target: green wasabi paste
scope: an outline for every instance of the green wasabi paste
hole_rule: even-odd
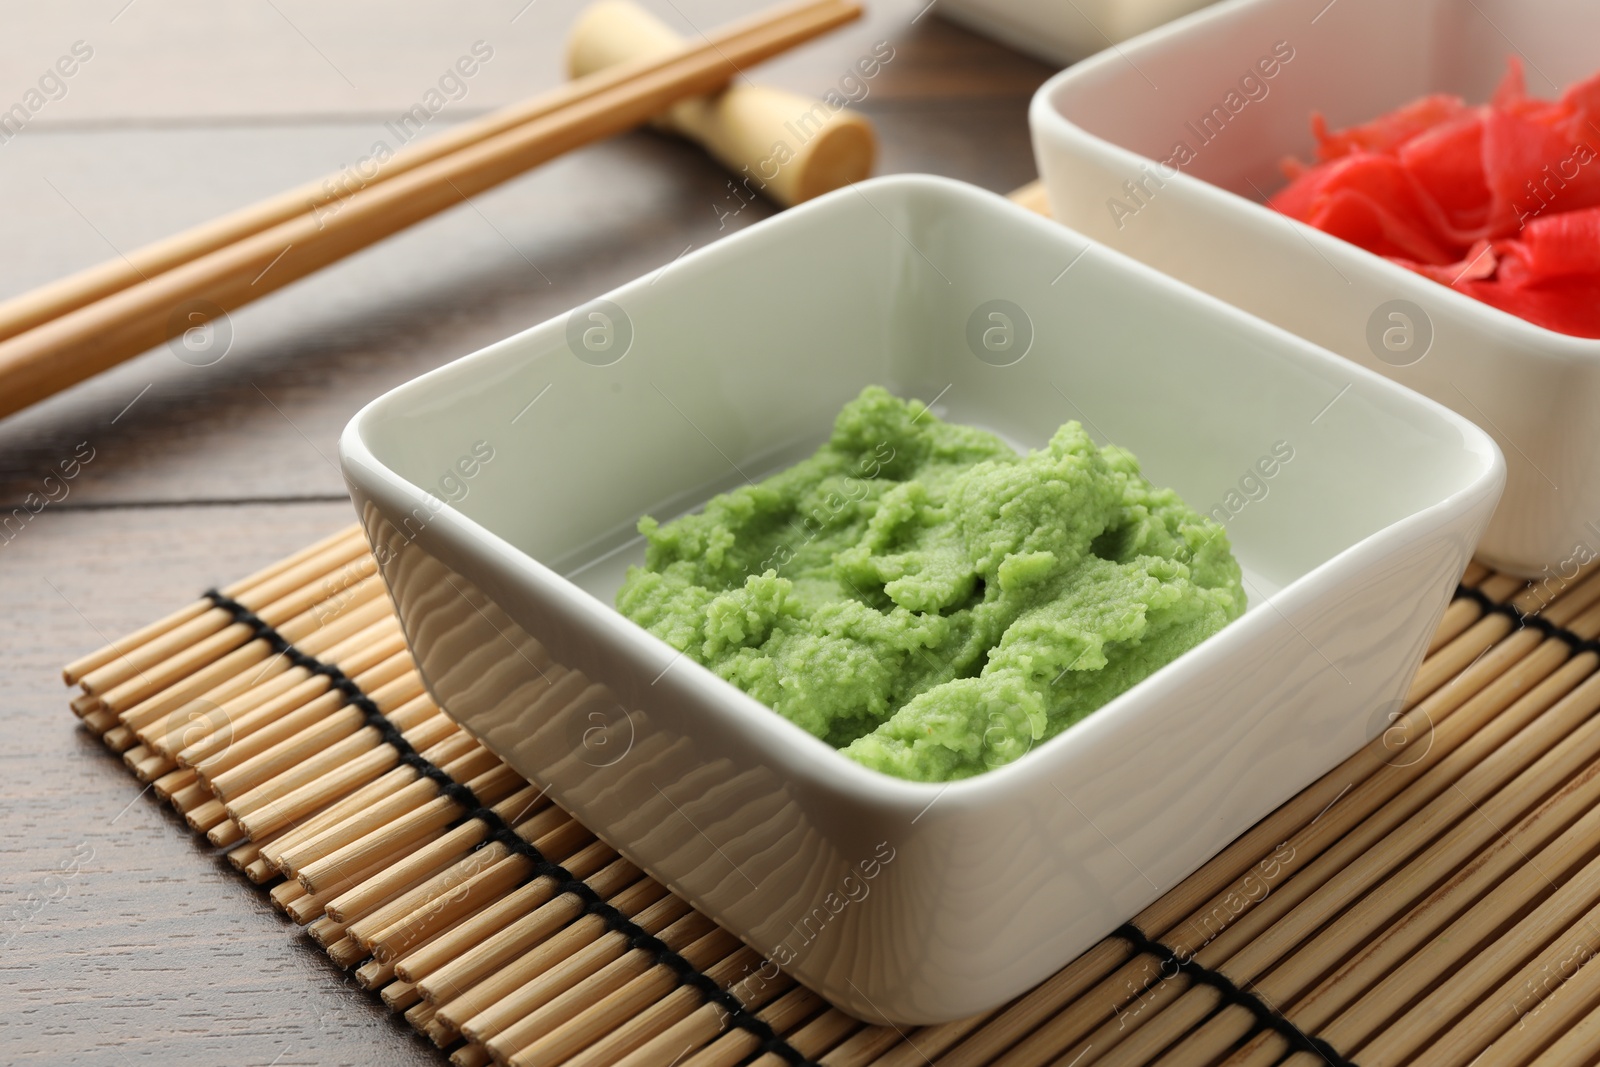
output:
[[[618,610],[679,650],[863,765],[910,780],[943,781],[970,776],[1015,759],[1079,720],[1240,616],[1246,606],[1240,571],[1221,526],[1144,478],[1132,453],[1112,445],[1097,449],[1077,422],[1064,424],[1046,447],[1023,458],[987,431],[942,422],[920,405],[871,386],[838,414],[831,439],[811,457],[758,483],[713,498],[702,511],[663,525],[646,516],[638,525],[647,540],[646,565],[631,568],[617,596]]]

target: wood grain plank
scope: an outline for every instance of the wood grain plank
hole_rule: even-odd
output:
[[[34,130],[73,126],[364,115],[391,117],[423,100],[455,62],[481,41],[493,54],[453,95],[445,114],[493,108],[530,94],[561,79],[564,32],[586,0],[460,0],[447,4],[408,5],[402,12],[380,0],[324,4],[311,0],[261,0],[224,4],[201,0],[86,0],[75,5],[22,5],[7,13],[7,33],[0,37],[0,110],[19,100],[76,42],[93,53],[44,103],[27,124]],[[862,21],[757,69],[764,82],[806,92],[823,92],[878,41],[889,40],[901,51],[874,91],[888,98],[993,96],[1024,92],[1038,65],[942,21],[929,0],[875,0]],[[750,12],[747,0],[642,0],[684,34],[697,34]]]
[[[42,487],[44,475],[87,440],[96,457],[70,487],[67,508],[125,503],[338,496],[344,488],[332,461],[339,430],[362,404],[410,377],[545,319],[771,213],[763,201],[722,220],[737,205],[724,172],[682,141],[642,132],[576,153],[234,314],[232,351],[218,363],[196,368],[161,348],[0,424],[0,513],[9,512]],[[363,126],[316,126],[57,134],[14,145],[27,169],[0,172],[0,197],[40,205],[40,218],[0,216],[0,242],[19,253],[0,260],[0,292],[13,292],[104,255],[109,243],[123,248],[336,162],[365,142]],[[961,104],[869,106],[884,139],[880,172],[929,171],[1008,191],[1033,176],[1022,98]],[[159,160],[191,159],[191,185],[173,186]],[[93,171],[75,167],[89,157],[101,160]],[[71,198],[67,207],[45,179]]]

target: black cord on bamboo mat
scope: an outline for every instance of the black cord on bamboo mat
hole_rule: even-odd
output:
[[[1224,1004],[1238,1005],[1251,1012],[1261,1027],[1275,1032],[1285,1039],[1293,1051],[1310,1053],[1319,1056],[1333,1067],[1357,1067],[1354,1063],[1335,1050],[1326,1040],[1306,1034],[1255,994],[1241,988],[1223,973],[1203,966],[1190,957],[1182,958],[1170,947],[1149,937],[1130,921],[1119,928],[1112,935],[1131,944],[1137,952],[1158,958],[1162,974],[1183,973],[1196,983],[1210,986],[1220,994]]]
[[[674,972],[679,983],[696,989],[704,999],[724,1009],[730,1024],[756,1037],[759,1046],[752,1056],[773,1053],[795,1067],[818,1067],[745,1006],[737,998],[659,938],[644,929],[560,864],[550,860],[535,846],[520,836],[497,811],[483,804],[467,785],[457,781],[418,752],[363,690],[339,668],[304,652],[243,604],[213,589],[205,593],[206,598],[246,626],[294,665],[326,678],[399,755],[399,761],[435,783],[441,792],[465,810],[454,826],[476,819],[486,824],[491,832],[483,844],[495,841],[532,862],[530,878],[549,877],[555,884],[556,894],[569,893],[583,901],[587,913],[597,915],[609,930],[623,935],[631,948],[640,949]]]
[[[1546,636],[1562,640],[1570,647],[1574,655],[1584,652],[1593,652],[1600,656],[1600,641],[1584,638],[1579,634],[1553,623],[1539,615],[1520,611],[1514,604],[1495,601],[1477,588],[1461,585],[1457,589],[1457,595],[1474,601],[1487,613],[1507,616],[1521,627],[1536,629]]]
[[[1334,1067],[1356,1067],[1325,1040],[1305,1033],[1255,994],[1241,988],[1223,973],[1203,966],[1192,958],[1182,958],[1171,947],[1150,938],[1130,921],[1112,935],[1130,943],[1137,952],[1156,957],[1163,973],[1183,973],[1194,982],[1212,987],[1220,994],[1225,1004],[1235,1004],[1250,1011],[1262,1028],[1271,1030],[1285,1039],[1293,1050],[1317,1055]],[[1536,614],[1525,614],[1512,604],[1496,601],[1475,587],[1458,584],[1455,596],[1475,601],[1486,614],[1504,614],[1519,626],[1533,629],[1568,644],[1574,655],[1586,651],[1600,655],[1600,641],[1587,639]]]

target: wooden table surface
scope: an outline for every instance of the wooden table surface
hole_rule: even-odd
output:
[[[233,315],[231,351],[214,366],[191,367],[163,348],[0,423],[0,515],[10,514],[61,460],[92,453],[65,497],[0,536],[0,811],[0,1062],[261,1064],[442,1063],[442,1058],[359,989],[167,809],[158,805],[70,716],[58,669],[67,661],[353,520],[334,456],[338,432],[364,402],[426,370],[538,322],[771,213],[762,203],[728,218],[727,176],[691,145],[639,132],[565,157]],[[0,44],[0,111],[21,100],[60,55],[90,53],[17,134],[0,141],[0,297],[14,294],[362,157],[476,42],[493,54],[432,122],[442,127],[558,83],[562,37],[583,0],[455,0],[397,7],[377,0],[76,0],[9,7]],[[757,70],[757,80],[820,96],[881,40],[895,50],[859,107],[876,121],[882,144],[878,172],[936,172],[1004,192],[1033,178],[1025,104],[1050,69],[943,22],[927,0],[874,0],[867,18]],[[733,0],[645,0],[685,34],[716,26],[748,9]]]

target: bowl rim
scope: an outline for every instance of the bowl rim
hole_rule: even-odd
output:
[[[1051,776],[1055,762],[1044,755],[1114,728],[1151,691],[1171,683],[1174,675],[1192,670],[1199,657],[1218,659],[1268,625],[1270,606],[1280,617],[1308,608],[1330,583],[1331,576],[1351,567],[1362,569],[1383,558],[1389,542],[1402,538],[1410,527],[1430,527],[1442,516],[1469,511],[1485,493],[1497,498],[1505,480],[1506,462],[1499,448],[1479,426],[1433,400],[991,192],[949,178],[906,173],[870,179],[858,185],[899,195],[925,189],[974,204],[976,210],[1007,212],[1057,239],[1076,241],[1164,298],[1190,302],[1195,314],[1216,316],[1226,327],[1252,334],[1292,359],[1332,365],[1460,434],[1462,453],[1479,461],[1452,490],[1340,550],[1247,609],[1239,618],[1016,760],[967,778],[934,783],[903,779],[858,763],[684,654],[446,501],[417,536],[457,550],[492,557],[489,563],[521,572],[528,581],[622,645],[627,654],[670,664],[658,681],[678,690],[680,697],[716,704],[762,733],[760,747],[809,747],[818,757],[803,761],[816,772],[808,783],[875,806],[908,812],[914,821],[949,793],[947,807],[975,806]],[[364,437],[369,425],[409,395],[427,395],[428,383],[443,375],[463,374],[540,334],[564,331],[568,310],[400,384],[360,408],[339,438],[340,463],[347,481],[397,505],[413,506],[435,498],[377,458]],[[680,261],[721,256],[737,244],[773,239],[785,229],[862,191],[853,185],[817,198],[683,256]],[[599,295],[613,299],[650,283],[658,269]]]
[[[1161,170],[1161,178],[1204,196],[1217,195],[1213,201],[1225,211],[1241,211],[1256,224],[1275,219],[1286,223],[1320,254],[1332,254],[1352,269],[1374,271],[1382,281],[1409,296],[1439,301],[1443,308],[1465,318],[1469,327],[1510,336],[1505,339],[1534,355],[1586,362],[1600,362],[1600,338],[1581,338],[1544,327],[1402,267],[1377,254],[1276,211],[1266,205],[1179,169],[1172,176]],[[1058,102],[1061,96],[1071,93],[1077,80],[1093,77],[1108,65],[1132,61],[1127,54],[1158,48],[1182,48],[1193,27],[1245,18],[1254,10],[1288,5],[1292,0],[1226,0],[1195,11],[1067,67],[1044,82],[1031,99],[1029,109],[1030,128],[1042,129],[1118,158],[1120,162],[1161,166],[1161,162],[1092,132],[1065,116]]]

